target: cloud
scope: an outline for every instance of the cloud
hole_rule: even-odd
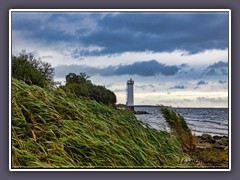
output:
[[[115,93],[122,92],[126,92],[126,89],[113,89],[113,90]]]
[[[218,81],[219,84],[223,84],[227,83],[227,81],[219,80]]]
[[[77,34],[86,35],[94,31],[96,22],[93,18],[89,18],[89,13],[78,13],[80,12],[71,13],[63,12],[65,13],[49,12],[12,12],[12,28],[13,32],[20,32],[24,38],[42,42],[46,44],[53,44],[62,42],[71,43],[79,43],[78,40]]]
[[[97,68],[84,65],[76,65],[72,64],[74,65],[64,65],[56,66],[55,69],[55,78],[59,78],[64,77],[68,74],[70,73],[74,73],[79,74],[80,72],[84,72],[89,75],[91,76],[97,74],[101,72],[101,69],[97,69]]]
[[[188,102],[192,102],[194,100],[190,99],[183,99],[183,101]]]
[[[185,89],[185,86],[183,85],[177,85],[175,86],[168,89]]]
[[[145,84],[147,85],[143,84],[145,85],[135,85],[136,88],[144,90],[147,88],[152,88],[156,87],[152,84]],[[156,91],[154,88],[154,93]]]
[[[50,55],[46,55],[48,56],[42,56],[39,58],[44,59],[53,59],[54,57]]]
[[[209,75],[207,76],[222,75],[228,75],[228,63],[226,62],[220,61],[218,62],[217,62],[209,66],[204,70],[204,74]]]
[[[106,16],[98,22],[99,27],[105,27],[99,31],[96,31],[88,36],[78,39],[86,45],[95,44],[102,47],[107,47],[100,53],[104,54],[119,53],[127,51],[132,51],[137,52],[149,50],[149,51],[158,52],[166,51],[170,52],[176,49],[186,50],[191,53],[195,53],[209,49],[223,49],[228,47],[228,14],[204,13],[131,13],[121,13],[115,17],[110,16]]]
[[[197,85],[205,85],[209,83],[207,82],[206,82],[202,80],[198,82]]]
[[[61,77],[69,73],[70,72],[78,73],[80,72],[84,72],[90,75],[99,74],[103,76],[124,75],[128,74],[129,75],[149,76],[153,76],[161,74],[165,76],[171,76],[177,74],[180,67],[178,66],[168,66],[164,64],[160,63],[155,60],[152,60],[148,61],[136,62],[134,63],[129,65],[109,66],[105,68],[100,68],[92,67],[84,65],[64,65],[58,66],[54,69],[56,69],[56,77]]]
[[[178,71],[181,68],[177,66],[168,66],[164,64],[160,63],[155,60],[149,60],[151,61],[136,62],[132,64],[128,65],[121,65],[116,68],[113,72],[114,75],[122,75],[127,74],[131,75],[150,76],[154,76],[160,74],[167,76],[175,75]]]
[[[129,13],[125,12],[114,13],[97,12],[53,13],[45,13],[41,12],[29,13],[13,13],[12,27],[13,31],[21,32],[24,37],[47,43],[57,43],[62,41],[87,47],[93,46],[102,48],[99,50],[88,50],[80,51],[87,56],[110,54],[120,54],[124,52],[141,52],[145,51],[160,52],[171,52],[177,49],[183,50],[191,53],[195,53],[211,49],[224,49],[228,48],[228,13],[211,12],[184,12],[180,13],[168,12],[150,12],[146,13],[142,12]],[[43,15],[48,14],[48,16]]]
[[[228,97],[219,97],[215,98],[203,97],[198,97],[196,98],[198,101],[205,102],[209,102],[220,103],[224,103],[228,101]]]

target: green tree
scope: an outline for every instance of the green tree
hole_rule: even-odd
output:
[[[12,77],[25,81],[26,83],[31,85],[32,84],[37,85],[41,87],[45,87],[46,86],[51,82],[53,81],[54,72],[54,68],[52,68],[50,63],[44,62],[40,61],[42,60],[37,60],[32,53],[28,53],[24,50],[17,56],[12,56]]]
[[[93,85],[90,90],[90,96],[91,98],[97,100],[95,101],[101,102],[105,104],[115,104],[116,102],[116,95],[111,91],[107,89],[103,86],[99,86]]]
[[[86,73],[81,73],[78,75],[77,75],[74,73],[69,73],[66,77],[66,84],[79,83],[79,84],[84,83],[91,83],[90,79],[89,81],[90,76],[86,75]]]
[[[66,77],[66,85],[61,87],[62,89],[66,91],[71,91],[69,92],[73,93],[79,97],[88,97],[97,101],[98,102],[103,103],[108,105],[112,104],[113,106],[116,102],[116,95],[111,91],[107,89],[103,86],[95,85],[89,80],[90,76],[89,76],[85,73],[81,73],[78,75],[74,73],[69,73]]]

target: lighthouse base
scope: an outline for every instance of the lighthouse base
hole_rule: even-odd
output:
[[[134,106],[127,106],[126,108],[131,111],[134,111]]]

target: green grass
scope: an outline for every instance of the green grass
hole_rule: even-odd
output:
[[[192,133],[185,120],[183,116],[182,116],[178,113],[176,111],[170,110],[167,107],[163,106],[162,105],[161,110],[163,116],[168,123],[171,129],[175,132],[177,137],[178,137],[184,151],[188,151],[187,152],[195,149],[194,139],[192,135]]]
[[[147,125],[137,120],[133,114],[125,110],[116,109],[115,107],[103,105],[91,100],[83,99],[78,98],[72,94],[67,94],[63,91],[59,89],[48,90],[35,86],[28,86],[23,82],[13,79],[12,84],[12,168],[119,168],[183,168],[189,166],[191,162],[185,160],[190,158],[186,153],[184,153],[179,140],[174,134],[159,131],[152,129]]]

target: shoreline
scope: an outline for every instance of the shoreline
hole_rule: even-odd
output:
[[[228,148],[229,140],[228,136],[223,135],[223,136],[216,135],[212,136],[209,134],[204,133],[200,136],[195,136],[197,139],[196,148],[205,149],[213,148],[214,149],[218,149],[227,150]]]
[[[223,119],[220,121],[216,120],[212,120],[212,122],[207,122],[210,124],[205,125],[205,123],[201,121],[204,120],[202,117],[203,116],[195,117],[199,119],[198,121],[193,121],[190,119],[189,121],[188,115],[187,117],[186,113],[195,113],[202,112],[197,110],[187,111],[179,111],[173,108],[172,110],[173,110],[177,112],[183,116],[186,122],[191,130],[193,135],[197,136],[201,136],[201,135],[206,133],[211,135],[212,136],[228,136],[228,134],[229,134],[227,125],[226,124],[230,123]],[[143,121],[148,124],[153,125],[153,128],[160,130],[164,129],[165,126],[164,119],[160,113],[158,115],[158,110],[155,108],[150,107],[149,109],[147,108],[141,107],[137,107],[133,110],[135,110],[134,114],[135,114],[138,120]],[[198,108],[179,108],[182,109],[200,109]],[[220,108],[215,108],[214,107],[213,112],[219,112],[214,110],[214,109],[218,109]],[[216,124],[216,129],[214,129],[216,122],[220,124]],[[160,128],[155,127],[159,124]],[[211,113],[211,110],[207,111]],[[224,115],[226,111],[224,109]],[[150,118],[150,121],[148,121],[148,118]],[[204,127],[201,126],[204,125]]]
[[[195,140],[195,149],[194,151],[190,153],[193,157],[199,161],[200,163],[199,165],[206,168],[228,168],[229,166],[229,153],[228,144],[229,146],[228,136],[212,136],[209,134],[204,133],[206,134],[204,134],[200,136],[194,136]]]

